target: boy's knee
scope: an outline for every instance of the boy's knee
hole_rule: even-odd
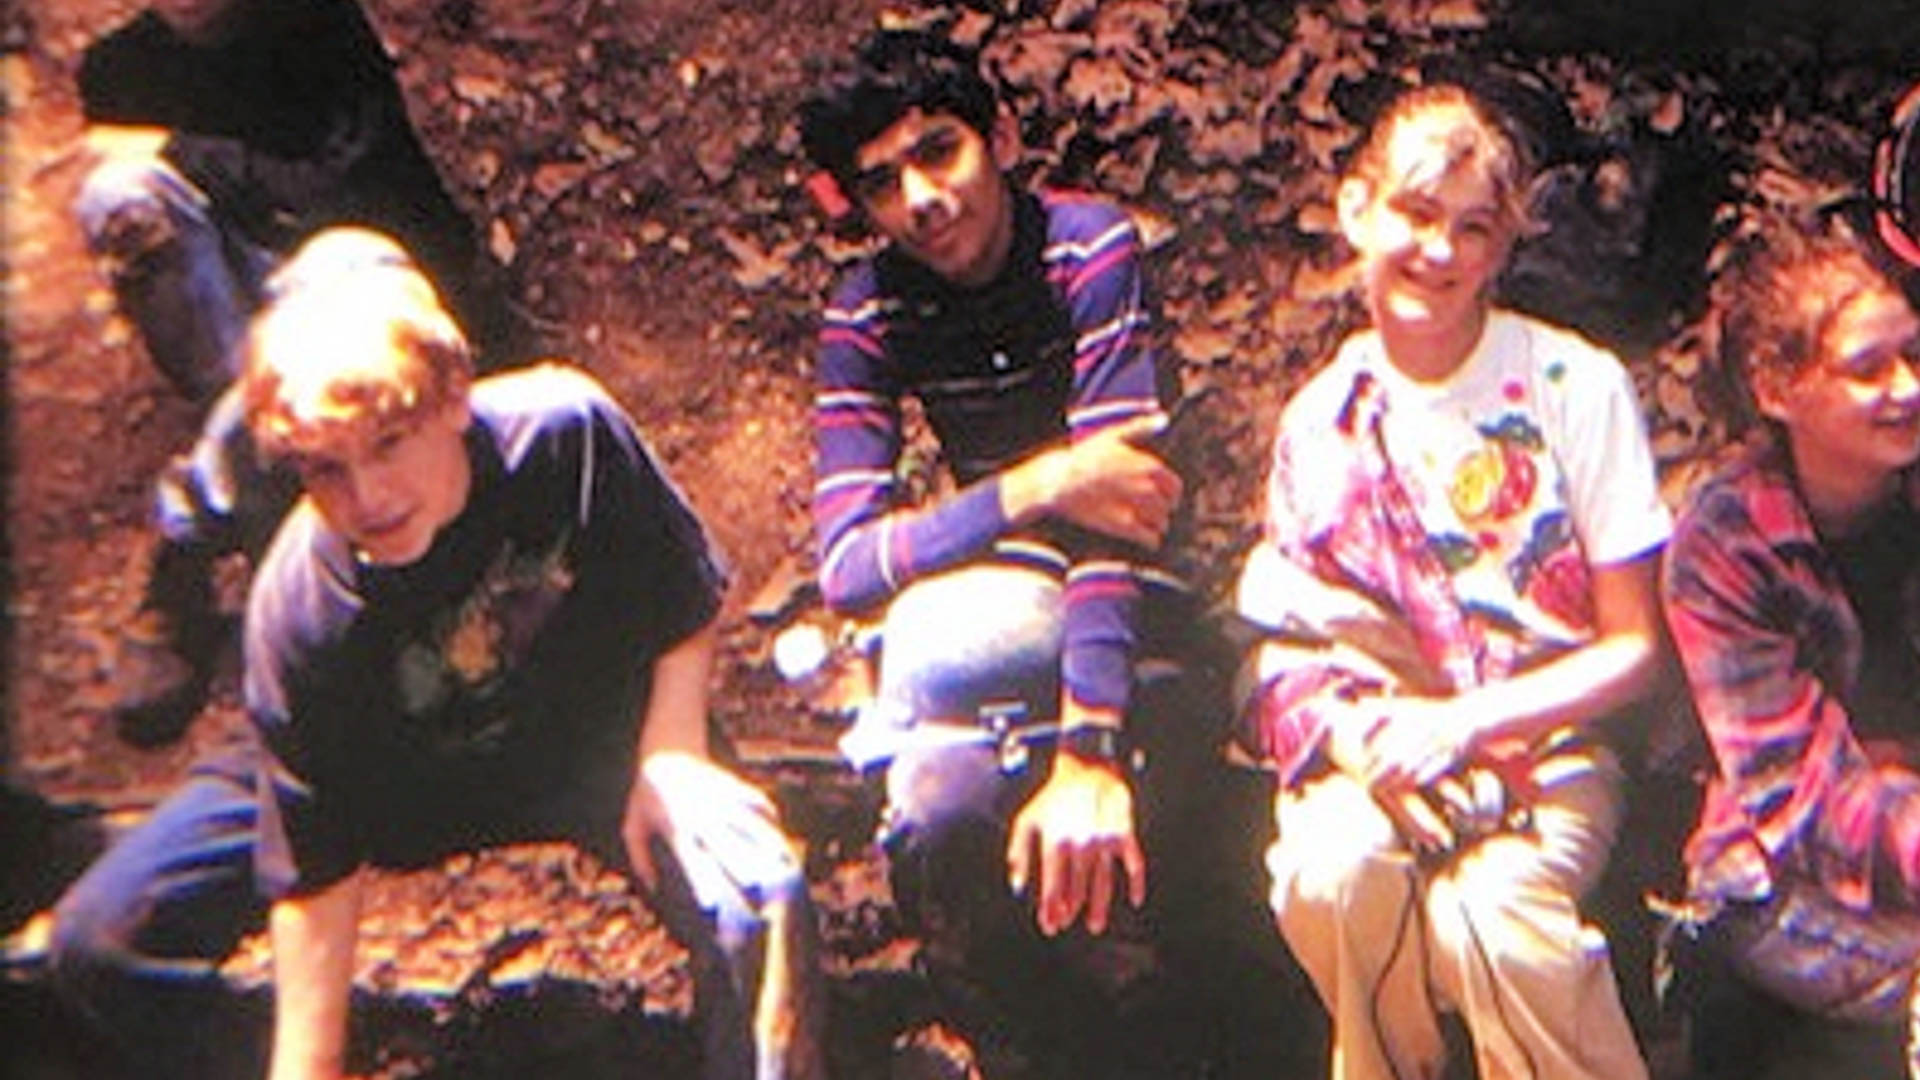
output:
[[[169,206],[169,166],[156,158],[109,157],[90,171],[74,202],[74,213],[94,253],[123,261],[131,261],[160,248],[177,234]]]
[[[882,632],[879,696],[909,711],[916,720],[936,719],[970,721],[981,706],[994,701],[1022,701],[1037,712],[1049,712],[1057,701],[1062,624],[1059,583],[1036,572],[996,566],[969,567],[920,581],[902,591],[889,608]]]
[[[124,920],[109,909],[102,897],[75,889],[63,897],[54,910],[53,924],[48,942],[47,965],[51,983],[63,996],[71,1000],[84,1000],[95,995],[102,982],[127,969],[130,955],[128,935],[124,928]]]

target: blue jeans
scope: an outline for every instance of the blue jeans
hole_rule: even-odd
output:
[[[234,1067],[215,1063],[236,1052],[234,1043],[251,1041],[256,1055],[264,1034],[214,1030],[232,1016],[214,1008],[222,993],[217,967],[244,935],[263,927],[267,906],[254,887],[251,854],[257,828],[257,803],[241,769],[197,771],[140,825],[122,838],[72,885],[56,906],[49,962],[55,987],[104,1043],[99,1056],[128,1075],[195,1077],[221,1075]]]
[[[1264,777],[1227,768],[1218,753],[1215,694],[1174,663],[1140,664],[1128,717],[1128,733],[1146,757],[1134,776],[1136,825],[1149,865],[1148,902],[1137,910],[1118,898],[1105,933],[1095,936],[1078,927],[1048,939],[1037,931],[1030,900],[1008,890],[1005,852],[1010,822],[1052,767],[1049,740],[1014,737],[1023,724],[1045,730],[1058,712],[1061,627],[1060,583],[1038,571],[982,564],[915,582],[896,596],[883,623],[877,700],[848,739],[850,756],[888,761],[881,839],[888,853],[893,890],[905,920],[923,939],[921,963],[945,1016],[970,1038],[989,1077],[1083,1077],[1273,1076],[1316,1067],[1318,1010],[1266,914],[1256,867],[1271,788]]]
[[[92,169],[75,200],[74,212],[93,250],[113,260],[113,283],[123,311],[139,328],[156,365],[183,394],[196,401],[210,401],[238,375],[238,347],[267,275],[279,262],[282,254],[255,243],[221,215],[207,197],[167,162],[157,157],[112,157]],[[127,236],[132,223],[149,241],[142,250],[115,251],[116,238]]]
[[[1845,907],[1813,883],[1784,876],[1765,902],[1728,904],[1706,927],[1706,938],[1743,980],[1803,1012],[1835,1021],[1898,1026],[1905,1034],[1907,1076],[1920,1080],[1920,917],[1909,912],[1858,911]]]
[[[171,462],[155,485],[155,513],[162,535],[171,543],[212,553],[261,550],[297,494],[291,479],[270,476],[256,461],[238,395],[228,389],[239,373],[241,344],[268,277],[283,259],[281,253],[252,241],[179,172],[159,157],[122,157],[105,160],[87,176],[73,207],[93,251],[108,258],[120,308],[139,328],[154,363],[184,396],[212,405],[193,449]],[[147,238],[140,250],[122,250],[131,231]]]
[[[120,839],[68,891],[56,907],[49,961],[55,987],[105,1045],[102,1055],[130,1076],[204,1078],[256,1071],[259,1064],[233,1060],[265,1054],[265,1030],[233,1031],[231,1012],[215,1008],[225,991],[217,969],[244,935],[262,928],[270,902],[256,885],[253,856],[260,820],[251,769],[236,756],[198,770],[139,826]],[[819,993],[810,984],[789,989],[787,1004],[796,1005],[792,1051],[770,1047],[757,1062],[752,1012],[763,970],[756,960],[770,928],[751,919],[777,901],[785,906],[775,931],[804,985],[812,971],[812,916],[803,882],[736,883],[742,894],[701,905],[672,854],[662,843],[653,852],[662,885],[647,896],[649,905],[675,939],[689,950],[696,1024],[703,1049],[702,1076],[708,1080],[787,1080],[812,1075],[797,1056],[817,1052]],[[520,829],[504,822],[502,839],[568,839],[615,868],[630,865],[617,829],[585,825],[574,835]]]

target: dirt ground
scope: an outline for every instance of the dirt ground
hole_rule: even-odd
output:
[[[1703,4],[1683,18],[1661,6],[1404,0],[1242,4],[1202,0],[987,0],[951,7],[877,0],[368,0],[428,149],[555,353],[586,364],[624,401],[728,553],[735,573],[715,709],[748,771],[773,786],[807,836],[837,974],[902,972],[908,959],[863,842],[873,794],[833,763],[838,723],[817,687],[785,687],[769,663],[773,633],[797,620],[828,623],[806,597],[810,452],[806,423],[813,314],[834,273],[858,248],[825,229],[806,198],[792,111],[816,68],[879,19],[953,18],[956,37],[983,43],[1024,124],[1030,177],[1099,188],[1127,203],[1147,236],[1164,319],[1160,334],[1185,391],[1207,393],[1203,434],[1183,449],[1194,498],[1180,554],[1203,585],[1217,591],[1251,533],[1264,447],[1283,394],[1354,318],[1330,225],[1331,170],[1373,98],[1408,71],[1445,62],[1525,71],[1566,107],[1568,153],[1551,242],[1536,248],[1513,292],[1622,350],[1644,395],[1663,462],[1678,467],[1725,434],[1708,388],[1712,331],[1701,288],[1728,224],[1753,205],[1815,205],[1859,182],[1876,122],[1900,87],[1920,22],[1875,4],[1784,4],[1760,18],[1740,4]],[[129,0],[23,0],[0,11],[0,85],[5,95],[7,737],[0,758],[7,780],[65,805],[136,811],[160,797],[194,755],[240,723],[230,671],[205,717],[174,747],[137,751],[119,743],[104,712],[119,626],[135,608],[150,478],[189,440],[197,418],[151,368],[65,211],[85,168],[72,75],[85,44],[138,7]],[[565,854],[523,852],[493,872],[500,912],[540,881],[576,874]],[[446,902],[445,881],[393,885],[394,924]],[[630,972],[671,969],[644,933],[626,951]],[[673,1012],[671,978],[647,976],[647,1008]],[[494,942],[516,924],[507,913],[494,923],[442,935]],[[577,926],[605,928],[620,913],[582,901]],[[565,976],[567,960],[543,953],[520,962]],[[393,926],[392,941],[418,946],[418,927]],[[479,961],[453,956],[456,990]],[[238,962],[236,979],[261,977],[257,956]],[[406,968],[433,986],[432,960]]]

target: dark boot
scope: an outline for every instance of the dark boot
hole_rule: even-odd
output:
[[[213,583],[213,555],[202,549],[161,540],[152,553],[141,607],[121,634],[113,678],[113,712],[117,732],[124,741],[140,747],[156,747],[177,740],[205,704],[218,655],[227,635],[226,621],[218,610]]]

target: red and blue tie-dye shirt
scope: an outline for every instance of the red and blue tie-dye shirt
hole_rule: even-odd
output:
[[[1900,762],[1875,763],[1861,742],[1865,721],[1882,730],[1892,718],[1851,715],[1867,645],[1834,548],[1818,535],[1782,454],[1771,448],[1751,449],[1704,484],[1681,517],[1665,571],[1664,609],[1718,768],[1708,785],[1700,821],[1687,849],[1692,891],[1702,900],[1757,899],[1770,895],[1781,874],[1808,876],[1841,902],[1860,910],[1888,903],[1910,907],[1920,883],[1920,774]],[[1913,604],[1912,573],[1902,595]],[[1911,640],[1879,644],[1913,648]],[[1907,697],[1909,715],[1920,701]]]

